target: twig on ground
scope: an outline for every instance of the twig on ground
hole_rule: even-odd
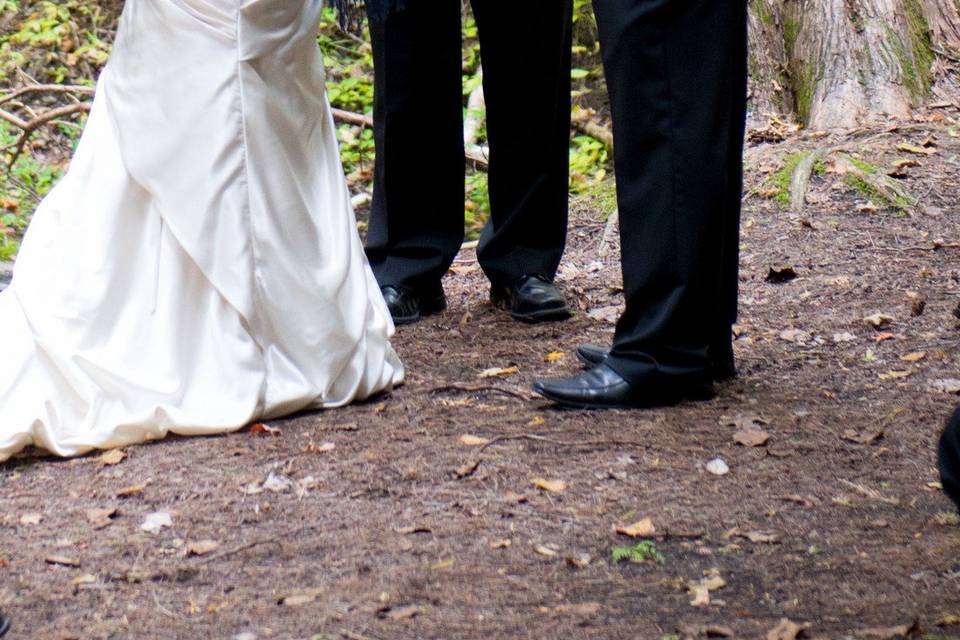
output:
[[[533,396],[525,395],[519,392],[504,388],[490,385],[473,385],[451,384],[445,384],[426,390],[426,394],[436,394],[453,391],[465,393],[478,393],[485,392],[498,393],[506,395],[525,402],[531,400]]]

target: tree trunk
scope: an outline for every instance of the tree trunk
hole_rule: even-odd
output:
[[[754,117],[770,114],[793,117],[811,129],[851,128],[865,122],[910,117],[914,108],[921,106],[933,91],[952,93],[956,88],[956,72],[952,69],[960,49],[960,2],[956,0],[750,0],[752,107]]]

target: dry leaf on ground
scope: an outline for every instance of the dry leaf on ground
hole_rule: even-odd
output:
[[[219,543],[213,540],[203,540],[187,544],[187,556],[203,556],[213,552],[220,546]]]
[[[117,513],[117,508],[105,508],[103,509],[88,509],[86,512],[86,516],[89,522],[97,528],[103,528],[112,524],[113,520]]]
[[[766,445],[770,439],[770,435],[765,431],[751,428],[735,432],[733,438],[735,443],[748,447],[761,447]]]
[[[483,371],[478,375],[482,379],[511,376],[519,373],[519,369],[516,365],[511,367],[501,368],[491,368]]]
[[[104,453],[100,457],[100,463],[104,466],[113,466],[121,463],[128,455],[121,449],[114,449]]]
[[[775,627],[766,633],[766,640],[795,640],[806,636],[806,631],[811,627],[810,623],[797,624],[784,617]]]
[[[164,528],[172,527],[172,515],[168,512],[156,512],[148,515],[140,526],[141,530],[151,533],[158,533]]]
[[[561,493],[565,491],[568,485],[564,481],[556,479],[550,480],[539,478],[532,480],[532,484],[536,487],[544,491],[554,493]]]
[[[656,534],[655,526],[650,518],[646,518],[628,526],[619,527],[615,528],[615,532],[632,538],[645,537],[650,537]]]

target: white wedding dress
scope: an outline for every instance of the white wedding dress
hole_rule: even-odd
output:
[[[387,390],[402,381],[403,369],[389,342],[394,327],[361,247],[339,158],[316,39],[321,0],[127,0],[111,61],[101,76],[92,113],[68,173],[39,208],[23,242],[10,287],[0,294],[0,462],[31,444],[64,456],[162,438],[169,432],[186,435],[222,433],[304,409],[339,406]]]

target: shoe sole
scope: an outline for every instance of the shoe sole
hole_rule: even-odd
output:
[[[441,313],[447,310],[448,306],[446,299],[444,297],[431,301],[430,305],[419,313],[414,316],[397,317],[393,317],[394,326],[404,326],[417,323],[427,317]]]
[[[523,314],[511,311],[509,308],[510,303],[509,298],[499,294],[491,293],[490,300],[491,304],[496,308],[506,311],[514,320],[530,324],[555,321],[564,321],[572,318],[574,314],[573,310],[568,306],[539,310]]]
[[[562,308],[536,311],[527,314],[523,314],[512,312],[507,312],[514,320],[530,324],[534,324],[548,322],[556,322],[568,320],[573,317],[573,311],[567,307]]]
[[[684,402],[706,402],[714,399],[715,395],[714,390],[707,388],[690,390],[679,395],[667,397],[662,401],[658,402],[653,401],[624,404],[616,404],[581,402],[575,402],[556,396],[534,385],[534,390],[543,397],[562,406],[575,409],[592,410],[626,410],[660,408],[675,406]]]
[[[727,372],[720,374],[714,374],[713,381],[717,383],[723,383],[737,379],[740,375],[736,372]],[[576,354],[578,361],[583,365],[589,367],[599,366],[604,361],[596,362],[586,357],[577,350]]]

